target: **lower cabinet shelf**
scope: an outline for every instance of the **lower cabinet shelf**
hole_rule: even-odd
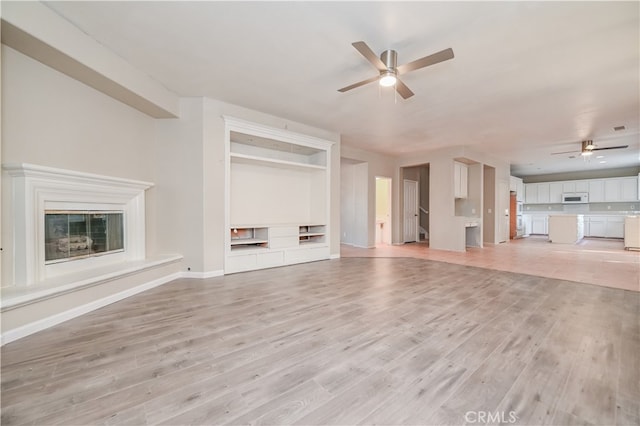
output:
[[[229,247],[225,262],[225,273],[233,273],[327,259],[329,258],[329,247],[327,243],[325,225],[276,225],[272,226],[243,226],[231,227]]]

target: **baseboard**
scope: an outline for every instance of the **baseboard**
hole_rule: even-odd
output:
[[[0,346],[54,326],[69,320],[142,292],[159,286],[179,278],[183,275],[179,272],[177,272],[140,285],[95,301],[68,310],[5,332],[0,335]]]
[[[329,257],[329,259],[334,260],[332,259],[337,259],[341,258],[340,254],[331,254]]]
[[[186,271],[182,271],[181,274],[181,278],[188,278],[203,279],[222,276],[224,275],[224,271],[222,270],[213,270],[215,271],[200,272]]]

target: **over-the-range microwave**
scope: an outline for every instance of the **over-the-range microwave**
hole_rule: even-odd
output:
[[[562,196],[562,203],[568,204],[587,203],[588,203],[588,193],[563,193]]]

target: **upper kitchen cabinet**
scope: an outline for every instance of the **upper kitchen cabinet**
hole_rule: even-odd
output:
[[[549,203],[562,203],[562,195],[564,191],[563,190],[564,185],[563,182],[551,182],[549,185]]]
[[[604,180],[604,202],[634,201],[638,200],[638,177],[633,177],[613,178]]]
[[[582,192],[587,193],[589,190],[589,180],[577,180],[575,181],[566,181],[562,182],[562,193],[571,193]]]
[[[468,198],[468,167],[467,165],[457,161],[454,161],[454,198]]]
[[[588,193],[588,200],[590,203],[609,202],[616,202],[639,201],[639,178],[635,176],[629,177],[623,177],[579,180],[573,181],[563,181],[525,184],[525,203],[530,204],[557,204],[562,202],[562,194],[567,193]]]
[[[516,201],[520,202],[524,202],[525,200],[525,195],[524,184],[522,179],[514,176],[510,176],[510,191],[515,192],[516,194]]]

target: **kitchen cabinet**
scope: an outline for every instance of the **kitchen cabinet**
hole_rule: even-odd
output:
[[[525,203],[530,204],[534,204],[538,202],[537,189],[537,184],[533,183],[529,183],[531,184],[526,184],[524,185],[525,197]]]
[[[532,234],[532,220],[531,215],[524,215],[522,216],[523,222],[523,235],[526,236]]]
[[[535,214],[531,216],[531,234],[544,235],[548,235],[548,215],[541,215]]]
[[[516,202],[525,202],[525,193],[524,184],[522,179],[514,176],[510,176],[510,191],[517,193],[516,194]]]
[[[624,216],[620,215],[587,215],[585,218],[585,236],[588,237],[613,238],[624,238]]]
[[[624,216],[609,216],[607,218],[605,232],[605,237],[610,238],[624,238]]]
[[[550,183],[530,183],[528,184],[524,184],[525,199],[525,203],[530,204],[540,204],[549,203],[550,197]]]
[[[620,201],[634,201],[638,200],[638,178],[634,176],[635,177],[627,177],[619,179],[620,185]]]
[[[615,202],[620,200],[621,196],[621,191],[620,184],[617,179],[606,179],[604,182],[604,188],[605,194],[604,198],[605,202]]]
[[[585,227],[585,236],[594,237],[605,237],[606,233],[606,216],[588,216],[585,221],[589,225]]]
[[[454,161],[454,198],[461,198],[465,199],[468,195],[468,169],[467,165],[456,161]]]
[[[537,186],[537,203],[545,204],[550,202],[550,184],[548,183],[538,183]]]
[[[589,203],[616,202],[620,202],[639,201],[639,189],[640,185],[638,176],[624,177],[563,181],[523,184],[525,196],[523,201],[527,204],[555,204],[562,203],[562,193],[588,193],[589,197]]]
[[[637,201],[638,193],[638,180],[636,176],[632,177],[614,178],[604,180],[604,202]]]
[[[589,180],[575,180],[573,181],[562,181],[562,193],[589,192]]]
[[[563,189],[564,185],[563,182],[551,182],[549,185],[549,203],[562,203],[562,197]]]
[[[597,180],[591,180],[588,182],[588,186],[589,202],[605,202],[605,184],[604,180],[599,179]]]
[[[517,185],[516,188],[516,201],[519,202],[524,202],[525,200],[525,196],[524,183],[522,179],[518,179]]]

